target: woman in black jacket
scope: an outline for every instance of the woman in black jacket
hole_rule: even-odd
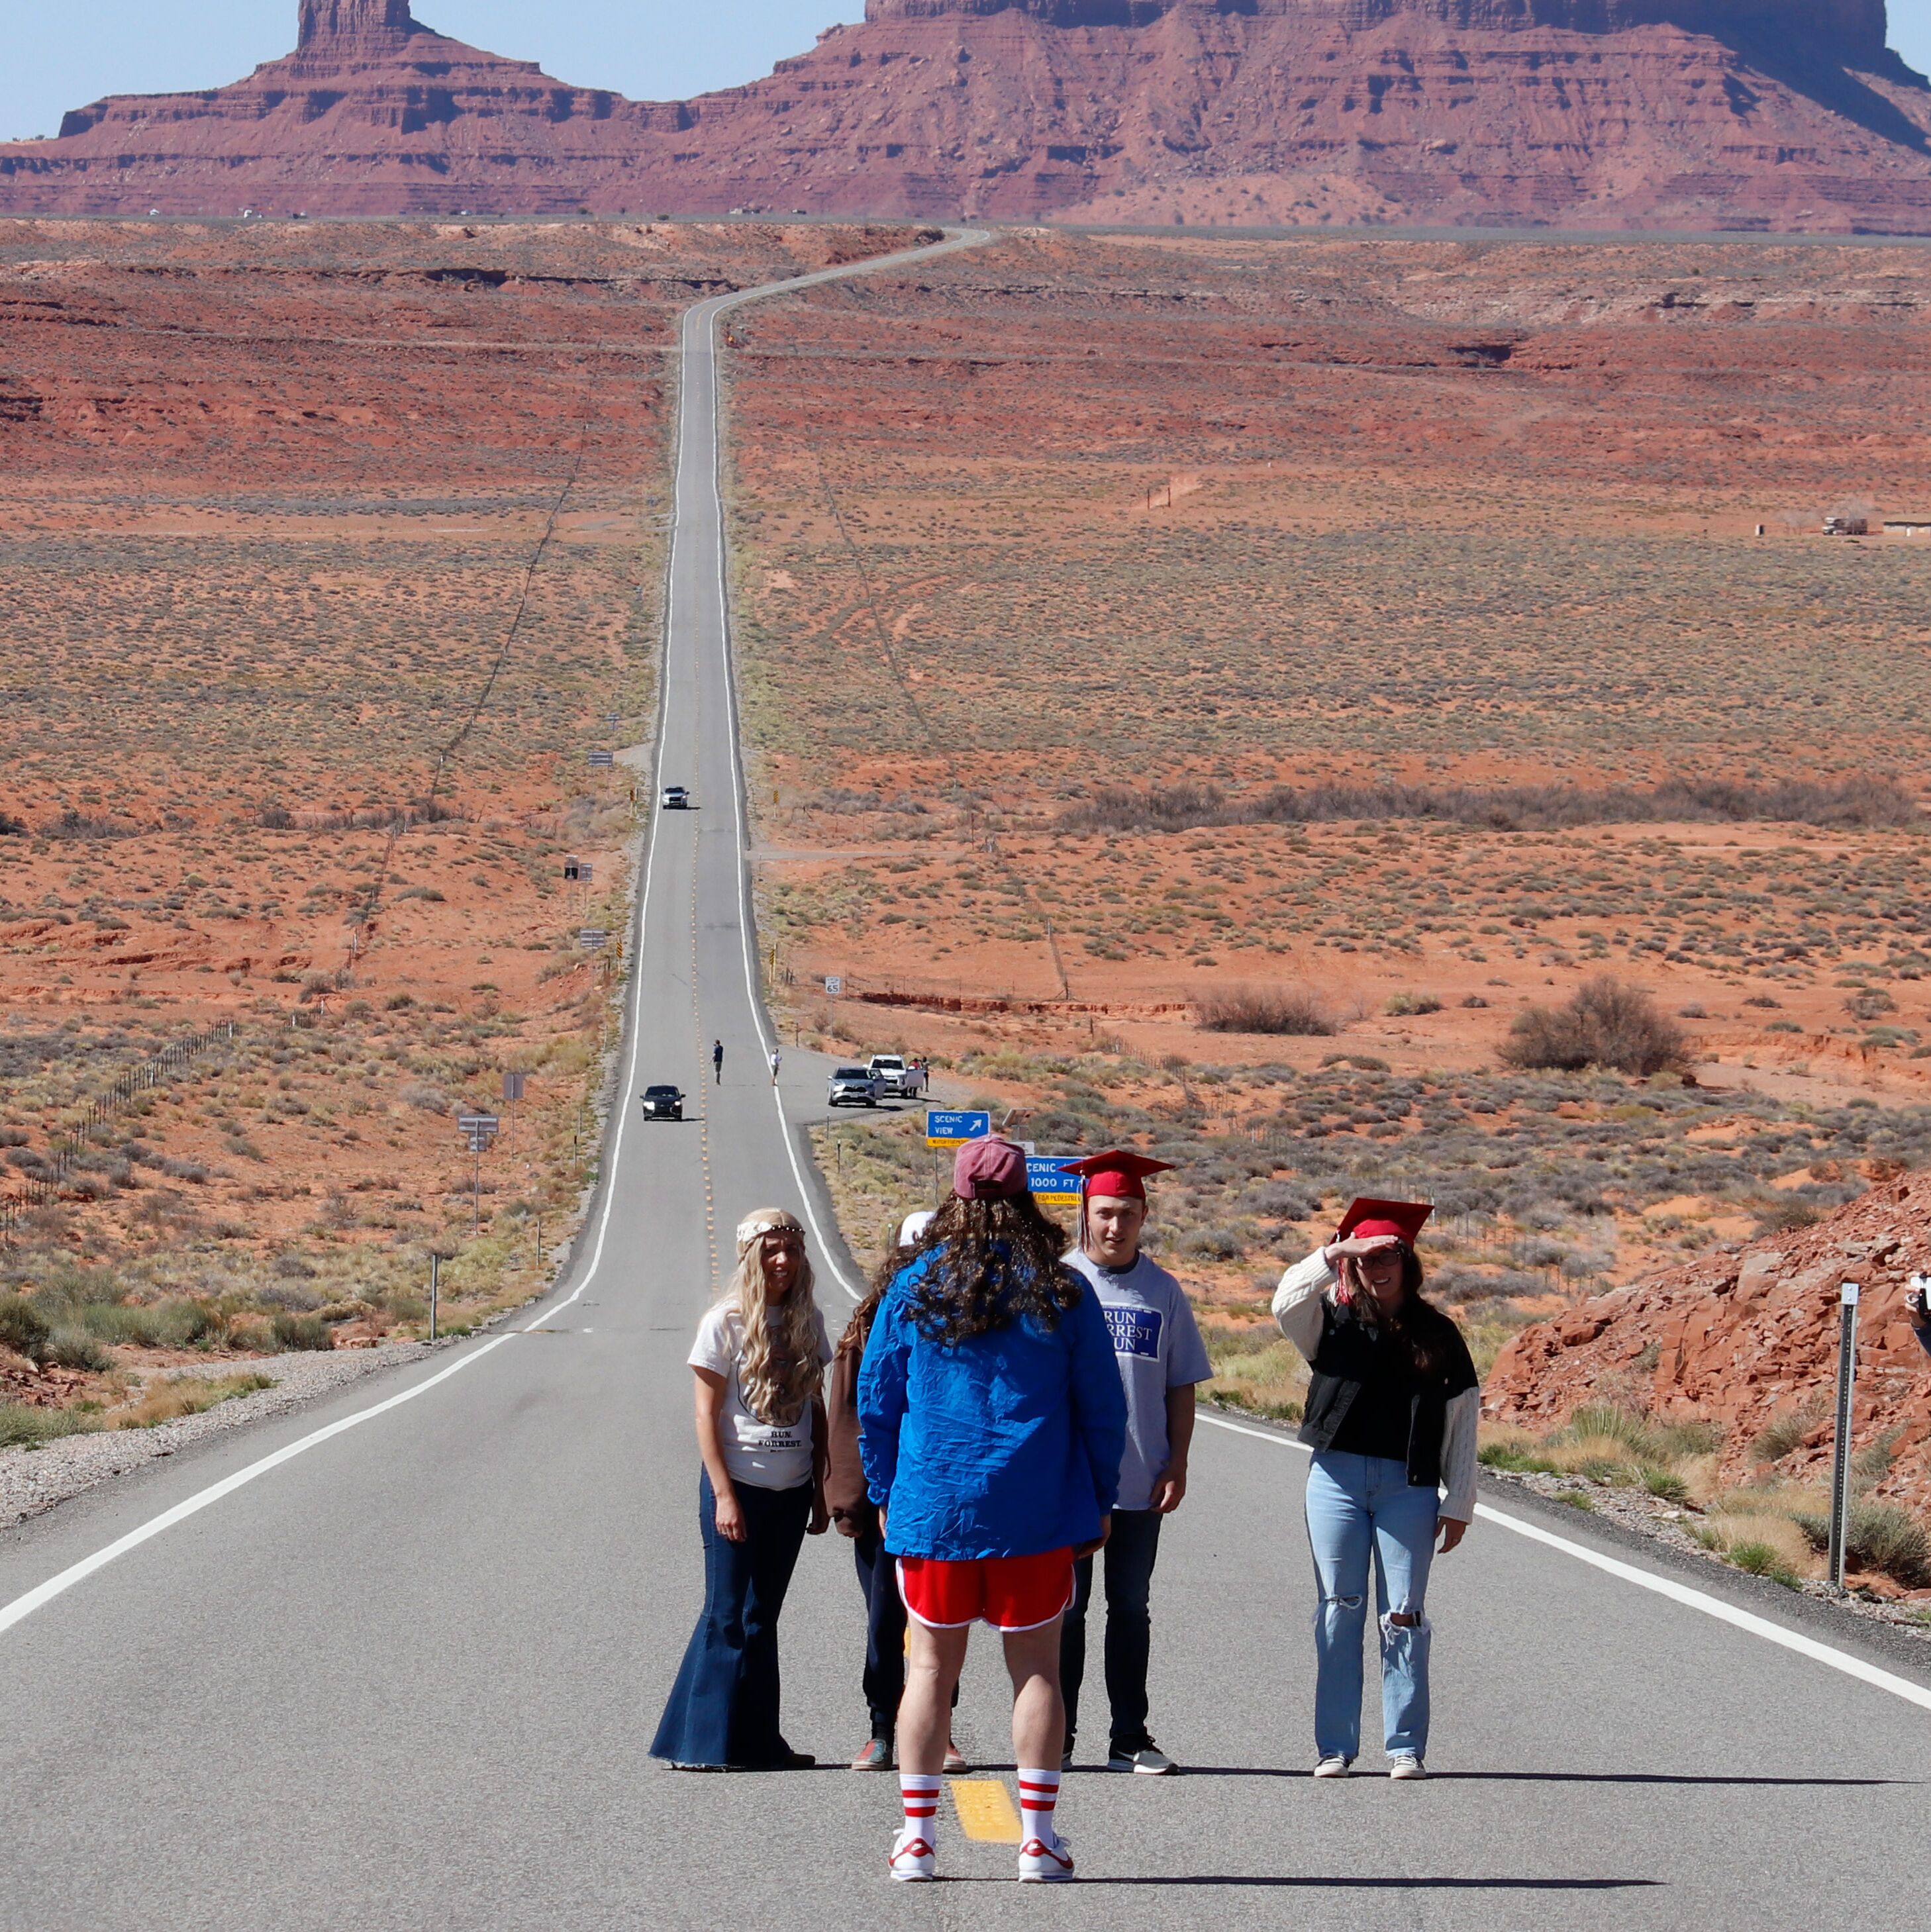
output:
[[[1314,1450],[1306,1492],[1307,1522],[1317,1576],[1316,1777],[1346,1777],[1359,1749],[1367,1583],[1372,1558],[1380,1632],[1385,1743],[1394,1779],[1424,1778],[1429,1715],[1430,1628],[1423,1606],[1438,1528],[1443,1554],[1458,1544],[1473,1514],[1479,1381],[1458,1328],[1421,1294],[1424,1273],[1413,1244],[1431,1209],[1424,1204],[1356,1201],[1334,1240],[1286,1271],[1272,1302],[1276,1322],[1310,1363],[1311,1373],[1299,1439]]]

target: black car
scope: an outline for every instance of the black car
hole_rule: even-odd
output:
[[[644,1118],[682,1120],[684,1096],[675,1084],[661,1084],[648,1086],[640,1098]]]

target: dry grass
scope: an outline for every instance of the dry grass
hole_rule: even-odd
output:
[[[275,1387],[275,1378],[258,1372],[242,1372],[217,1377],[177,1377],[152,1384],[134,1402],[104,1418],[106,1424],[118,1429],[146,1428],[206,1412],[224,1402]]]

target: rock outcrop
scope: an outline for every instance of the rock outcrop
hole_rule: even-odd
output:
[[[862,26],[834,28],[764,80],[683,103],[650,104],[567,83],[439,35],[413,20],[406,0],[301,0],[297,50],[233,86],[185,95],[110,98],[70,113],[56,139],[0,145],[0,212],[60,213],[476,213],[758,212],[1164,223],[1389,223],[1931,232],[1931,87],[1887,51],[1884,0],[870,0]]]
[[[1596,1298],[1515,1336],[1497,1360],[1485,1388],[1484,1412],[1491,1420],[1542,1431],[1584,1402],[1606,1401],[1677,1417],[1705,1417],[1726,1424],[1725,1474],[1737,1478],[1752,1472],[1751,1447],[1773,1418],[1798,1418],[1802,1438],[1775,1466],[1779,1474],[1803,1478],[1828,1469],[1841,1284],[1851,1279],[1862,1288],[1854,1439],[1860,1448],[1895,1431],[1893,1463],[1878,1492],[1923,1509],[1931,1505],[1931,1366],[1903,1306],[1907,1276],[1931,1267],[1931,1174],[1884,1180],[1821,1222],[1708,1258]]]

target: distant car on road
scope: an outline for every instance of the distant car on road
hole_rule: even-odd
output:
[[[902,1055],[881,1054],[871,1056],[867,1069],[877,1078],[882,1097],[916,1099],[921,1090],[921,1070],[908,1064]]]
[[[836,1069],[829,1078],[828,1106],[859,1105],[869,1108],[878,1106],[880,1097],[880,1082],[869,1068],[845,1066]]]
[[[684,1096],[676,1085],[668,1084],[656,1084],[647,1087],[640,1097],[643,1116],[647,1119],[682,1120]]]
[[[661,792],[661,806],[663,809],[686,809],[689,805],[689,795],[686,788],[681,785],[672,784],[663,787]]]

